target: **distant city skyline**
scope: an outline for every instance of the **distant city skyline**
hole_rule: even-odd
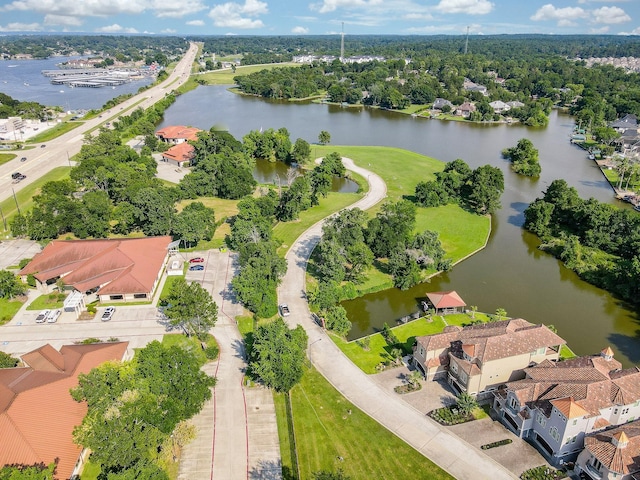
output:
[[[347,35],[377,34],[420,35],[444,34],[464,35],[468,26],[470,35],[513,34],[535,33],[544,34],[593,34],[640,35],[640,0],[461,0],[314,0],[299,2],[291,0],[242,0],[226,2],[211,0],[1,0],[0,5],[0,34],[21,33],[72,32],[119,34],[194,35],[315,35],[340,34],[342,21]]]

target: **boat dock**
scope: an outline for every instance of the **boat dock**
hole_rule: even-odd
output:
[[[40,73],[50,79],[51,84],[56,85],[65,85],[72,87],[101,88],[107,86],[117,86],[131,81],[134,77],[139,78],[141,72],[137,71],[130,71],[99,69],[93,69],[54,70],[44,70]]]

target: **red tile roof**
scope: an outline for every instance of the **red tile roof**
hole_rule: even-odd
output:
[[[74,426],[79,425],[87,412],[86,404],[75,402],[68,391],[77,385],[77,377],[106,361],[122,359],[128,346],[127,342],[63,346],[58,353],[48,344],[21,357],[30,366],[0,370],[0,437],[2,441],[0,451],[0,467],[12,464],[48,464],[58,458],[56,478],[69,479],[82,448],[72,442],[72,433]]]
[[[189,162],[192,160],[194,152],[194,147],[188,143],[184,142],[172,147],[162,153],[162,156],[171,160],[182,163],[185,162]]]
[[[436,309],[463,307],[467,305],[455,291],[449,291],[447,292],[435,292],[427,293],[427,296]]]
[[[628,475],[640,472],[640,421],[634,421],[609,430],[593,434],[587,435],[584,442],[586,449],[608,469],[613,472],[624,475]]]
[[[62,276],[65,284],[70,285],[79,291],[84,292],[99,287],[98,294],[130,294],[151,292],[167,254],[167,248],[172,239],[168,236],[158,237],[60,241],[52,241],[20,271],[21,275],[33,274],[41,283]]]
[[[194,127],[178,126],[168,126],[156,131],[156,136],[168,140],[182,139],[187,140],[197,140],[197,133],[201,131],[200,129]]]

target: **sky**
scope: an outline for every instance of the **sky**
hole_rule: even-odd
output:
[[[323,35],[340,33],[343,22],[345,35],[384,34],[432,35],[439,34],[459,35],[465,33],[468,26],[470,35],[538,33],[543,34],[595,34],[640,35],[640,0],[239,0],[233,1],[205,0],[0,0],[0,34],[19,32],[76,32],[114,34],[199,35]]]

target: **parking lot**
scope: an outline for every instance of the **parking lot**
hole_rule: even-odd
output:
[[[11,266],[17,266],[22,259],[27,258],[31,258],[41,251],[42,247],[37,242],[29,240],[8,240],[0,242],[0,269],[5,269]]]

